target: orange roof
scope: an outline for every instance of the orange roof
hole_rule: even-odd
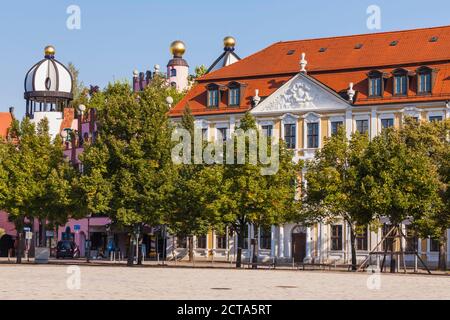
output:
[[[13,119],[11,113],[7,112],[0,112],[0,136],[1,138],[5,138],[6,137],[8,133],[8,129],[9,129],[12,123]]]
[[[261,97],[270,95],[286,81],[300,71],[300,54],[306,53],[307,66],[308,74],[337,92],[346,91],[350,82],[355,84],[354,89],[358,92],[355,105],[403,102],[407,100],[420,101],[438,100],[450,97],[450,26],[400,31],[294,41],[278,42],[240,61],[211,73],[207,74],[199,79],[197,86],[192,89],[182,101],[171,110],[170,116],[179,116],[186,105],[190,106],[194,114],[209,114],[229,112],[244,111],[250,108],[251,97],[255,95],[255,89],[259,89]],[[426,65],[438,69],[437,79],[432,96],[417,96],[413,91],[408,98],[398,98],[392,96],[392,83],[387,85],[383,99],[367,99],[367,73],[371,70],[376,69],[385,72],[391,72],[399,66],[414,72],[421,65]],[[243,94],[242,104],[238,110],[225,106],[212,110],[206,108],[206,85],[210,83],[225,84],[233,80],[238,81],[248,86]],[[415,90],[415,84],[411,84],[411,90]],[[435,37],[438,41],[429,41]],[[362,45],[359,49],[355,47]]]

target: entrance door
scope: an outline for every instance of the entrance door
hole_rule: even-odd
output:
[[[306,256],[306,233],[293,233],[292,236],[292,250],[294,261],[295,262],[303,262],[303,261]]]

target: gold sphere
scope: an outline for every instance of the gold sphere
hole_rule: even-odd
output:
[[[173,42],[172,43],[170,47],[170,51],[173,56],[182,57],[186,50],[186,46],[185,45],[182,41],[178,40]]]
[[[49,45],[50,46],[46,46],[45,49],[45,55],[48,56],[54,56],[55,54],[55,48],[53,46]]]
[[[225,37],[223,41],[224,43],[224,47],[227,48],[234,48],[236,44],[236,41],[234,37],[228,36],[226,37]]]

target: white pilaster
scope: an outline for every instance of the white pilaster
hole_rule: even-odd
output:
[[[352,134],[353,127],[352,110],[353,109],[349,108],[346,110],[345,117],[345,125],[347,138],[350,139]]]
[[[312,252],[311,243],[311,229],[312,228],[308,227],[306,229],[306,259],[309,260],[311,259],[311,250]]]
[[[271,226],[271,258],[274,258],[276,253],[275,248],[275,239],[276,231],[275,226]]]
[[[281,225],[279,227],[279,245],[278,249],[279,249],[278,253],[278,257],[280,258],[284,258],[284,227],[285,226]]]
[[[370,133],[370,138],[373,139],[377,134],[377,112],[376,108],[372,108],[371,115]]]

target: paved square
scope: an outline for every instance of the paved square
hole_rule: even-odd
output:
[[[9,299],[169,299],[311,299],[450,299],[450,276],[404,275],[380,274],[380,290],[368,288],[367,284],[370,274],[364,273],[355,273],[311,271],[270,270],[244,270],[197,268],[160,268],[154,267],[134,268],[102,266],[80,266],[80,289],[70,289],[66,283],[73,287],[74,274],[68,274],[68,266],[56,265],[0,265],[0,300]],[[376,287],[377,278],[370,278],[371,287]]]

